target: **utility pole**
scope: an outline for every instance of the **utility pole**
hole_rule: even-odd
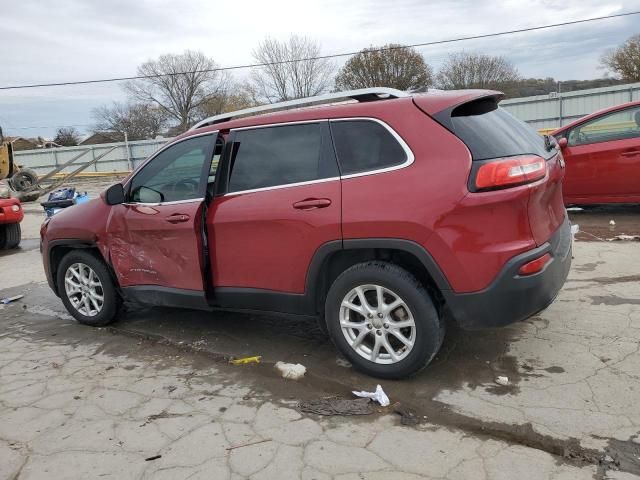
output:
[[[134,170],[132,165],[130,148],[128,140],[128,135],[126,131],[125,130],[124,135],[125,147],[127,156],[127,160],[128,170],[130,171]]]

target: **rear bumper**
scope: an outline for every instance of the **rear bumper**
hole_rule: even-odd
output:
[[[548,242],[541,246],[512,258],[488,288],[478,292],[459,294],[449,292],[445,297],[449,311],[458,324],[465,329],[477,329],[499,327],[528,318],[542,310],[552,303],[567,278],[571,263],[572,239],[570,222],[566,217],[564,222]],[[520,276],[517,272],[522,265],[547,253],[552,254],[552,259],[541,272],[528,276]]]

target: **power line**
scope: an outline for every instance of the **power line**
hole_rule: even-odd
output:
[[[84,127],[89,127],[93,124],[74,124],[72,125],[53,125],[31,126],[22,126],[18,127],[10,126],[3,127],[7,130],[20,130],[33,129],[56,128],[61,128]]]
[[[1,86],[0,90],[8,90],[34,88],[103,83],[163,77],[188,74],[235,70],[261,67],[305,61],[309,61],[344,57],[356,55],[360,51],[353,51],[305,58],[272,62],[239,65],[233,66],[182,72],[152,75],[143,75],[102,79],[35,84],[7,86]],[[442,40],[389,47],[382,47],[373,49],[369,51],[384,51],[405,48],[422,47],[502,36],[513,34],[586,23],[640,14],[640,10],[623,13],[546,25],[478,35],[468,36]]]

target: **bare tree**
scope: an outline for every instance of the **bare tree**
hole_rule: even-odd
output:
[[[96,122],[94,126],[94,131],[100,131],[113,132],[118,140],[124,140],[125,131],[129,140],[137,140],[153,138],[160,134],[167,125],[168,117],[167,113],[161,108],[156,105],[135,103],[130,103],[126,104],[114,102],[112,106],[104,106],[94,109],[93,116]]]
[[[62,127],[57,130],[56,135],[53,141],[55,143],[62,146],[77,146],[80,140],[80,136],[78,131],[73,127]]]
[[[203,103],[213,95],[221,94],[226,91],[229,80],[229,76],[224,72],[216,70],[217,65],[213,60],[200,52],[188,50],[178,55],[170,54],[162,55],[158,59],[148,61],[138,67],[137,74],[146,78],[128,82],[125,87],[132,96],[143,103],[151,103],[157,105],[171,118],[177,121],[181,130],[185,130],[197,120]]]
[[[448,89],[485,88],[507,90],[520,80],[520,74],[514,65],[504,57],[498,56],[492,56],[475,53],[462,52],[449,55],[444,64],[439,71],[437,77],[437,83],[440,88]]]
[[[329,89],[332,82],[332,75],[335,69],[333,63],[326,59],[317,59],[321,54],[320,44],[309,38],[293,35],[286,41],[282,42],[269,38],[265,39],[253,52],[255,62],[266,65],[252,70],[250,78],[256,101],[260,103],[272,103],[317,95]]]
[[[203,118],[216,115],[227,112],[239,110],[257,105],[253,92],[246,83],[242,84],[236,83],[232,83],[226,92],[223,92],[209,96],[202,105],[200,117]]]
[[[335,84],[337,90],[343,90],[372,87],[389,87],[404,90],[418,90],[423,89],[431,85],[433,75],[431,67],[426,63],[422,55],[414,49],[395,44],[387,44],[380,50],[373,47],[364,49],[348,60],[338,73]]]
[[[632,82],[636,82],[640,81],[640,34],[637,34],[627,39],[621,46],[616,49],[606,52],[601,58],[601,65],[611,71],[625,81]]]

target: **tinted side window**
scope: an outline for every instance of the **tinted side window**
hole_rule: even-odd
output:
[[[215,137],[211,135],[205,135],[182,141],[164,150],[155,157],[137,173],[131,182],[130,201],[145,203],[156,203],[194,199],[202,197],[204,188],[203,175],[204,164],[208,157],[208,152]]]
[[[376,122],[368,120],[350,120],[346,121],[331,121],[331,130],[342,174],[344,175],[385,168],[403,164],[407,159],[406,152],[390,132],[383,126]]]
[[[634,138],[640,138],[640,107],[636,107],[614,112],[598,117],[578,126],[571,130],[568,136],[568,143],[570,146],[581,145]]]
[[[314,180],[327,177],[323,174],[321,163],[322,131],[320,123],[278,126],[235,131],[232,160],[228,192],[234,192]]]

